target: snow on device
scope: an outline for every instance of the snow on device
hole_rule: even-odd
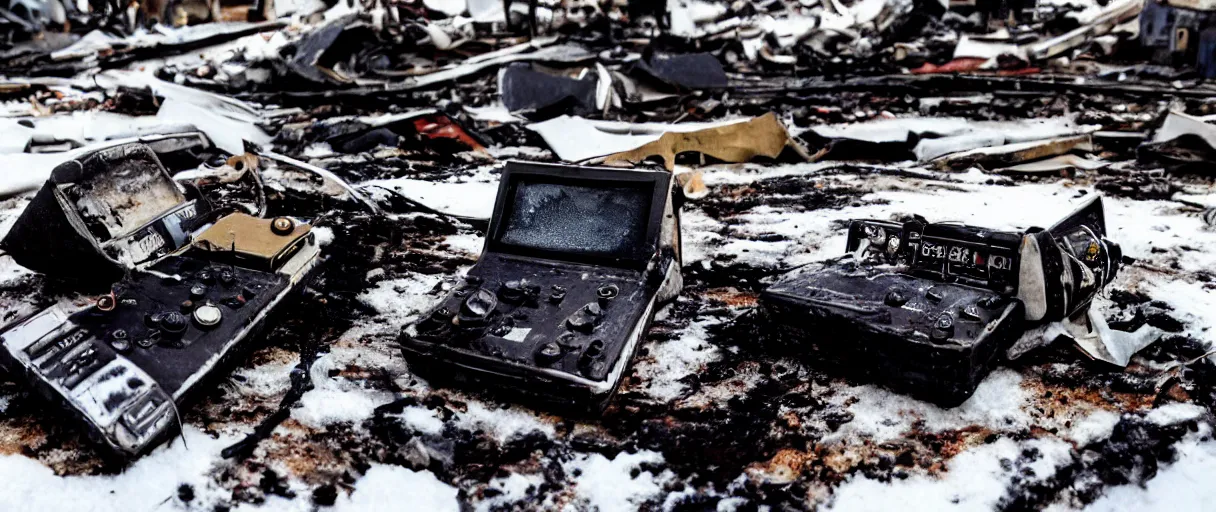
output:
[[[74,276],[118,270],[121,276],[108,293],[84,308],[61,303],[20,320],[0,333],[0,363],[13,374],[21,376],[76,417],[100,443],[122,457],[146,452],[176,430],[178,405],[237,353],[246,339],[263,325],[268,314],[308,277],[319,261],[319,249],[310,225],[288,217],[269,219],[211,210],[203,199],[188,200],[148,148],[131,144],[59,166],[5,240],[5,247],[20,248],[18,262],[51,275]]]
[[[429,377],[479,383],[486,389],[507,390],[556,406],[600,412],[614,394],[659,305],[675,298],[682,287],[678,206],[669,172],[517,163],[511,161],[504,170],[492,218],[481,257],[458,286],[421,321],[404,329],[401,343],[413,370]]]
[[[1054,322],[1085,314],[1095,295],[1114,278],[1121,264],[1121,248],[1107,239],[1101,199],[1097,197],[1049,229],[1007,233],[961,224],[929,223],[918,217],[905,223],[865,220],[851,223],[847,241],[848,256],[817,269],[792,273],[761,293],[762,315],[774,326],[777,341],[817,360],[833,362],[825,367],[840,368],[886,384],[902,392],[947,405],[958,405],[972,394],[999,354],[1022,334],[1024,322]]]

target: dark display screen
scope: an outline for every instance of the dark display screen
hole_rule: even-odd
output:
[[[597,258],[627,259],[637,257],[645,242],[653,191],[651,186],[608,184],[604,186],[590,186],[544,182],[520,179],[514,187],[514,194],[498,240],[505,245],[547,253],[569,253]]]

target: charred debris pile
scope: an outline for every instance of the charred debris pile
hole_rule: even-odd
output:
[[[172,500],[221,508],[277,496],[327,506],[358,490],[359,476],[378,464],[431,472],[467,506],[602,506],[577,490],[588,459],[658,454],[631,468],[654,488],[625,502],[635,508],[806,507],[831,503],[851,479],[941,478],[960,452],[1016,446],[1021,456],[1001,459],[1003,490],[988,506],[1010,510],[1086,505],[1114,486],[1143,483],[1177,459],[1177,446],[1209,437],[1216,394],[1211,325],[1216,216],[1216,5],[1201,1],[671,0],[667,2],[540,0],[66,2],[59,0],[0,0],[0,187],[8,277],[0,288],[6,429],[22,441],[8,450],[50,464],[59,474],[112,473],[194,430],[239,437],[219,452],[207,490],[183,484]],[[371,403],[364,413],[331,421],[320,391]],[[1105,434],[1083,437],[1073,427],[1094,410],[1116,414]],[[1066,444],[1046,475],[1038,445]],[[529,475],[521,498],[501,487],[511,473]],[[1005,408],[1000,394],[1022,397],[1000,416],[975,412]],[[501,434],[523,417],[540,427]],[[271,393],[256,393],[258,378],[281,383]],[[1155,410],[1194,411],[1167,421]]]

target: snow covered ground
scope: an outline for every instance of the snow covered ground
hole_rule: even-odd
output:
[[[1111,510],[1207,510],[1213,496],[1204,479],[1216,465],[1211,416],[1199,384],[1165,397],[1111,389],[1119,371],[1082,364],[1080,353],[1064,345],[992,372],[969,402],[948,410],[867,384],[838,379],[805,362],[765,355],[727,327],[754,304],[755,283],[726,284],[744,269],[784,268],[833,256],[844,249],[843,220],[917,213],[934,220],[955,220],[1005,229],[1049,224],[1094,192],[1084,180],[992,185],[965,178],[949,182],[824,172],[829,166],[718,165],[706,170],[709,197],[688,203],[683,214],[689,289],[659,319],[615,405],[602,420],[562,418],[466,390],[434,389],[412,375],[392,336],[438,298],[480,249],[480,234],[464,226],[424,246],[385,248],[401,257],[439,254],[455,263],[443,274],[391,270],[377,273],[357,298],[372,311],[334,339],[311,369],[314,386],[248,461],[223,460],[218,452],[250,431],[286,391],[296,354],[274,346],[261,349],[234,371],[234,379],[186,415],[183,435],[119,471],[99,464],[86,442],[13,383],[4,386],[0,427],[0,494],[5,504],[40,510],[371,510],[545,509],[602,510],[819,506],[827,510],[974,510],[1030,508]],[[1182,203],[1107,197],[1107,223],[1133,260],[1111,288],[1144,294],[1165,304],[1184,328],[1174,335],[1211,345],[1216,304],[1208,273],[1216,258],[1216,234]],[[774,180],[798,183],[791,193],[735,212],[724,212],[714,198],[755,192]],[[19,293],[39,280],[9,263],[5,266],[4,310],[16,311],[29,299]],[[494,183],[495,171],[450,189],[453,196]],[[1171,362],[1159,358],[1134,362],[1138,374],[1166,371]],[[5,201],[4,226],[10,224],[25,200]],[[1118,307],[1104,298],[1098,307]]]

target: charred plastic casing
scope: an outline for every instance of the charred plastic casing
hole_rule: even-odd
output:
[[[1096,197],[1047,230],[1034,229],[1023,232],[1004,232],[968,225],[926,222],[920,218],[902,223],[872,220],[854,221],[850,226],[846,250],[851,253],[860,251],[865,260],[901,266],[907,273],[936,281],[957,283],[985,288],[1021,299],[1026,307],[1027,320],[1036,322],[1065,319],[1085,308],[1101,288],[1113,280],[1121,264],[1121,252],[1118,245],[1106,239],[1104,212],[1100,198]]]
[[[674,299],[682,286],[677,206],[673,202],[672,174],[661,171],[614,169],[511,163],[505,169],[483,253],[464,279],[424,320],[405,329],[401,340],[412,369],[426,376],[476,382],[488,389],[504,390],[562,408],[602,411],[617,388],[660,303]]]
[[[237,214],[219,220],[199,237],[225,237],[235,240],[226,253],[201,242],[183,252],[162,258],[146,269],[132,271],[95,304],[74,312],[63,306],[51,307],[23,320],[1,333],[0,362],[14,375],[23,375],[34,387],[75,415],[99,442],[123,457],[144,453],[172,433],[178,423],[176,409],[205,379],[218,373],[226,361],[241,353],[250,335],[261,329],[268,314],[308,277],[319,261],[319,249],[308,225],[281,218],[270,221]],[[238,266],[233,262],[248,263],[259,250],[263,255],[261,264]]]
[[[989,369],[996,354],[1021,334],[1023,322],[1041,322],[1065,319],[1086,309],[1098,291],[1115,277],[1122,257],[1118,245],[1107,240],[1102,203],[1096,197],[1047,230],[1004,232],[966,225],[928,223],[920,218],[901,223],[871,220],[855,221],[850,225],[846,249],[853,255],[816,272],[801,272],[787,276],[764,292],[760,298],[766,320],[776,328],[775,340],[814,360],[827,360],[826,368],[841,368],[886,384],[899,391],[951,406],[967,399]]]
[[[0,245],[22,266],[47,274],[97,282],[111,282],[121,278],[125,270],[153,261],[186,246],[190,241],[189,234],[210,210],[204,201],[188,200],[150,149],[142,144],[127,144],[102,150],[59,165],[20,216]]]
[[[997,354],[1020,334],[1023,314],[1021,303],[991,290],[958,284],[937,282],[897,272],[891,267],[858,265],[850,258],[830,263],[821,270],[788,276],[761,293],[761,318],[773,328],[773,342],[826,368],[881,383],[895,390],[949,407],[967,400],[990,369]]]

